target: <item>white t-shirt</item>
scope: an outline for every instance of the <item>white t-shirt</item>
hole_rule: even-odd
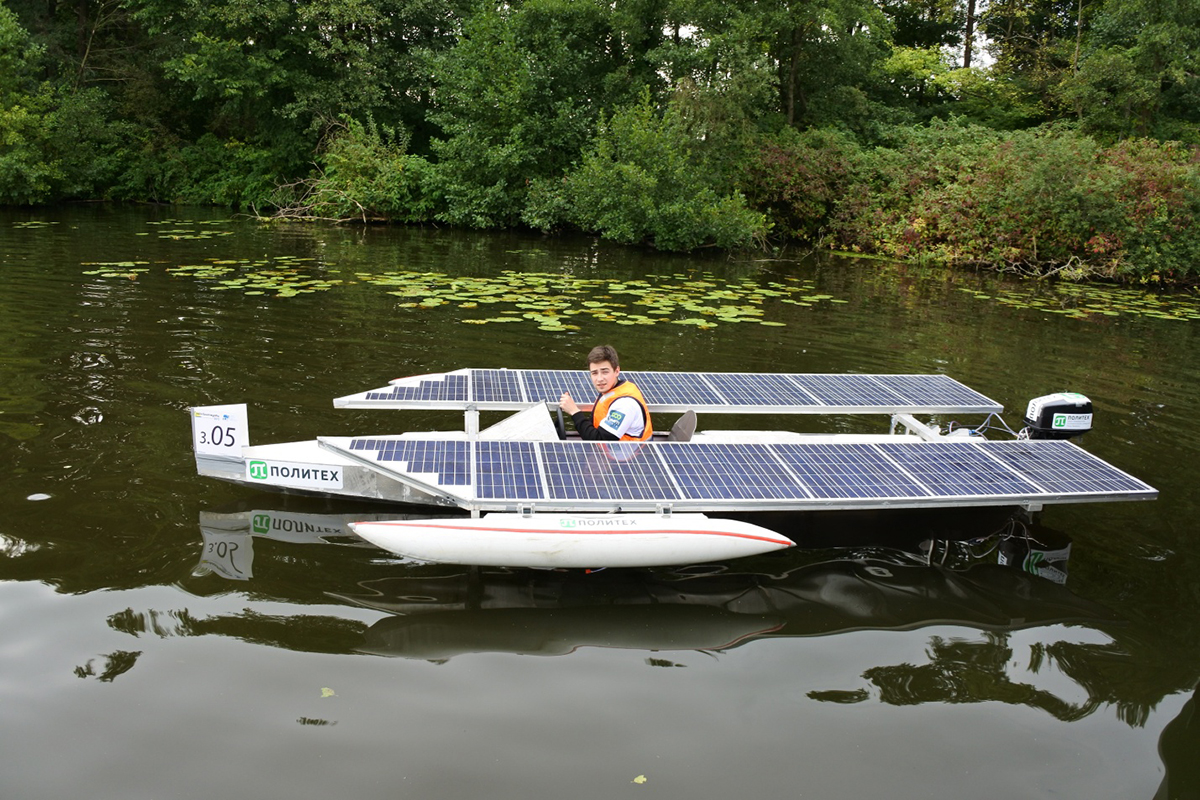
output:
[[[645,430],[645,421],[639,402],[632,397],[619,397],[609,406],[608,413],[600,423],[599,427],[615,435],[618,439],[626,435],[639,438]]]

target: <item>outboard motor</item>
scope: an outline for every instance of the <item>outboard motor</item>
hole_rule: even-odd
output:
[[[1089,398],[1079,393],[1063,392],[1036,398],[1029,402],[1024,420],[1029,439],[1068,439],[1087,433],[1092,428],[1093,406]]]

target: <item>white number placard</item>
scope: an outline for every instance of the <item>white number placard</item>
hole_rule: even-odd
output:
[[[249,443],[247,416],[247,406],[243,404],[197,407],[191,408],[194,452],[199,455],[233,458],[241,458],[243,447]]]

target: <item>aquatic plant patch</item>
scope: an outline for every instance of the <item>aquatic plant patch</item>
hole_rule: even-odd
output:
[[[237,292],[254,297],[287,298],[327,291],[342,285],[358,283],[378,287],[396,298],[396,309],[419,311],[455,310],[464,324],[480,325],[528,321],[547,331],[580,330],[575,318],[586,317],[622,325],[650,325],[666,323],[703,328],[746,323],[780,327],[787,323],[767,316],[774,303],[804,307],[845,302],[828,294],[815,293],[813,282],[793,277],[777,279],[723,279],[709,273],[661,275],[621,281],[544,272],[501,271],[497,276],[466,276],[404,269],[379,273],[357,272],[352,276],[330,277],[331,265],[309,257],[280,256],[255,260],[213,258],[200,263],[164,267],[165,274],[202,283],[208,290]],[[103,279],[135,279],[154,269],[148,261],[86,262],[85,276]]]
[[[963,287],[958,289],[982,301],[991,301],[1015,308],[1062,315],[1079,319],[1105,317],[1136,316],[1168,320],[1200,320],[1200,297],[1193,292],[1165,293],[1142,289],[1102,284],[1077,284],[1062,283],[1050,285],[1037,284],[1030,287],[1008,288],[986,291]]]

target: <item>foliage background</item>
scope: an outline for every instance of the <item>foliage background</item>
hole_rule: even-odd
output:
[[[521,0],[500,5],[469,0],[0,0],[0,204],[33,204],[95,199],[219,204],[264,215],[580,231],[671,250],[796,242],[892,257],[1072,277],[1102,276],[1134,281],[1193,282],[1200,272],[1200,63],[1200,0],[767,0],[752,5],[725,0]]]

